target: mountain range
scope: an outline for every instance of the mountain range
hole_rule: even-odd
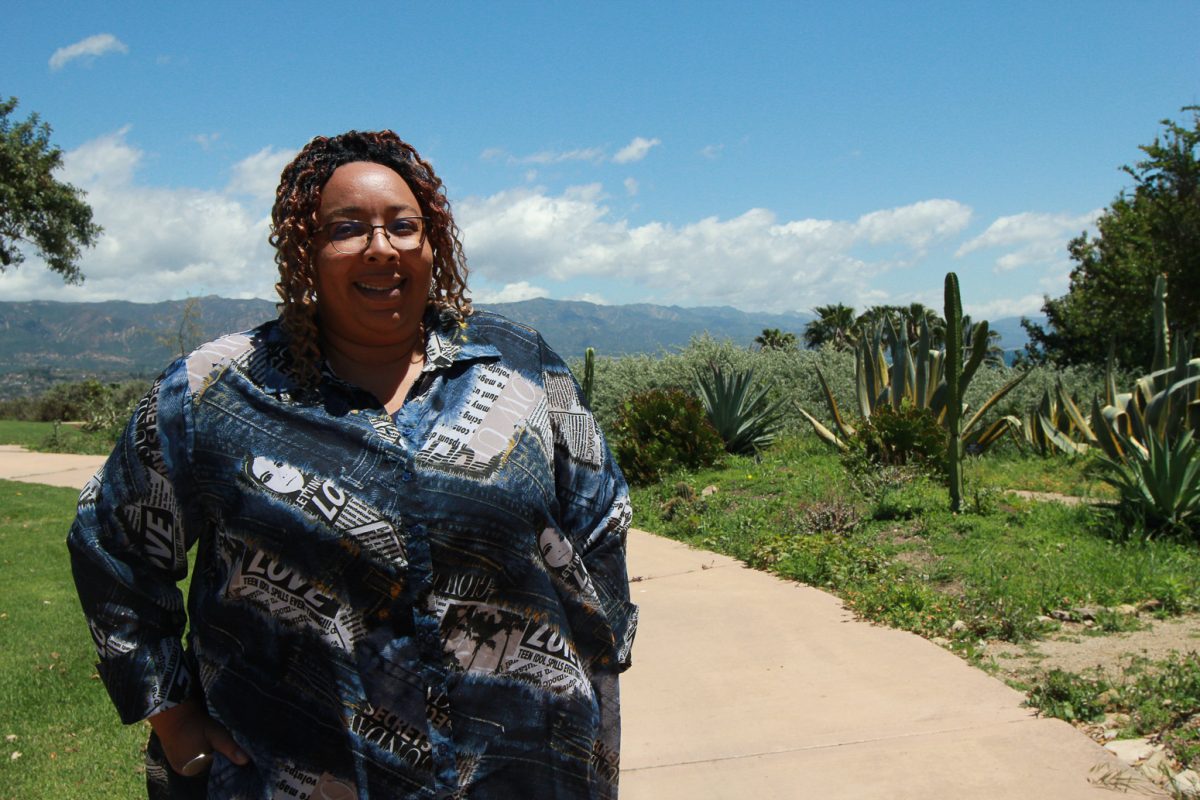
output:
[[[106,381],[153,377],[174,357],[204,341],[229,332],[246,330],[276,316],[275,304],[265,300],[238,300],[212,296],[147,304],[122,301],[71,303],[48,301],[0,302],[0,399],[36,393],[56,382],[90,377]],[[748,346],[766,327],[801,335],[812,314],[749,313],[729,307],[686,308],[645,304],[614,306],[575,301],[538,299],[478,306],[537,328],[555,351],[566,358],[581,357],[588,346],[604,356],[659,352],[685,346],[693,337],[704,333]],[[1005,349],[1020,349],[1026,341],[1017,318],[995,321]]]

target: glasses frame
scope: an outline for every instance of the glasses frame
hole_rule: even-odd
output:
[[[360,255],[370,248],[375,236],[375,232],[378,228],[383,231],[385,239],[392,248],[399,253],[422,249],[428,234],[429,216],[412,215],[394,218],[387,224],[375,225],[355,220],[335,220],[321,225],[319,230],[331,247],[338,253],[344,255]],[[347,222],[358,222],[369,227],[369,231],[365,234],[360,248],[347,251],[340,249],[339,242],[330,235],[331,228]],[[401,220],[421,220],[421,228],[419,240],[416,245],[409,247],[401,247],[393,240],[387,226]],[[342,245],[355,239],[342,240]]]

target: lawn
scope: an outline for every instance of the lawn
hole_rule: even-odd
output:
[[[0,761],[0,797],[4,800],[63,800],[102,800],[137,796],[145,794],[141,751],[149,731],[144,725],[122,726],[95,672],[96,655],[71,580],[65,540],[79,491],[0,480],[0,656],[0,732],[5,738],[5,750]]]
[[[16,444],[35,451],[87,454],[92,455],[107,455],[112,451],[114,444],[112,438],[102,432],[89,432],[69,423],[35,422],[0,419],[0,444]]]

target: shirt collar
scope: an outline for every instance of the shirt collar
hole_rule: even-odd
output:
[[[430,308],[426,313],[424,321],[426,330],[426,359],[422,372],[431,372],[450,367],[453,363],[500,357],[500,353],[477,327],[470,324],[469,317],[465,319],[453,308]]]

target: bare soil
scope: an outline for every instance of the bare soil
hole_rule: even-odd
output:
[[[984,662],[994,666],[998,675],[1013,682],[1030,683],[1054,669],[1083,674],[1098,674],[1110,679],[1117,679],[1133,659],[1147,659],[1152,662],[1167,658],[1173,653],[1200,651],[1200,614],[1190,614],[1175,618],[1160,620],[1144,613],[1137,618],[1144,627],[1141,631],[1101,634],[1080,623],[1063,622],[1060,629],[1042,641],[1021,645],[1004,642],[989,642],[984,649]]]

